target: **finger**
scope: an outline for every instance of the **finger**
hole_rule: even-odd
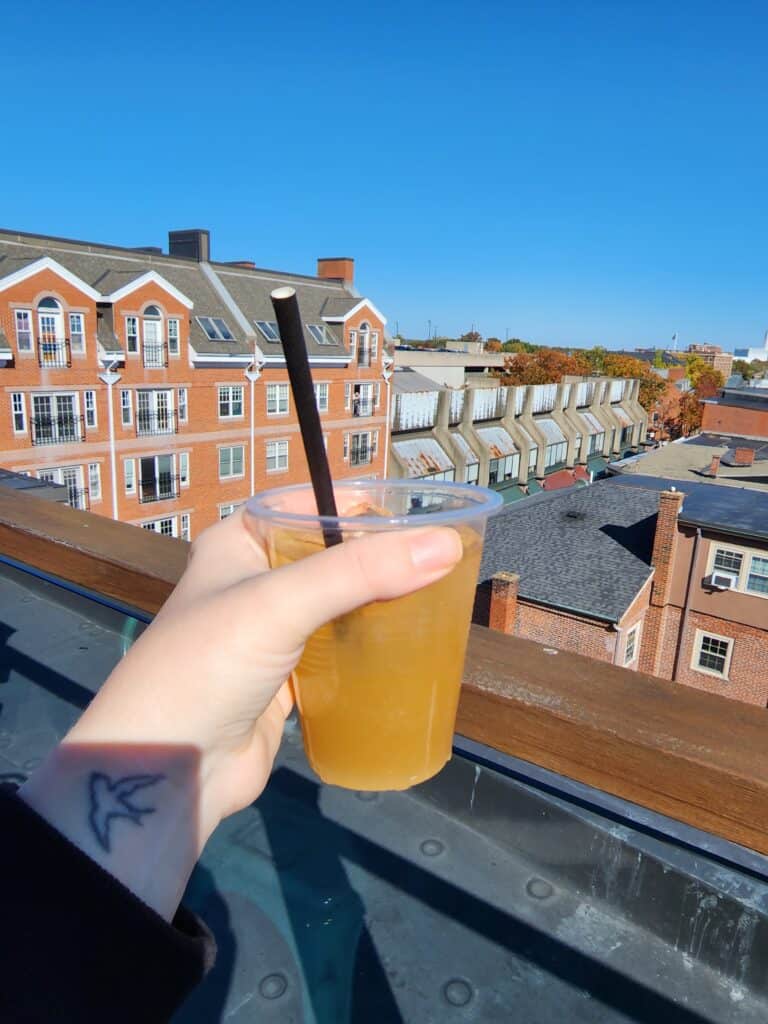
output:
[[[462,558],[463,546],[459,534],[451,528],[427,528],[374,534],[342,543],[310,557],[283,567],[257,580],[248,581],[230,592],[232,620],[241,619],[252,624],[254,605],[263,607],[264,622],[268,627],[267,634],[274,638],[274,653],[295,651],[321,625],[372,601],[393,599],[420,589],[446,575]]]

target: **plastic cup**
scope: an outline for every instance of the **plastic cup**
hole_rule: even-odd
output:
[[[324,550],[324,530],[339,529],[345,541],[365,534],[431,526],[450,526],[458,531],[464,546],[463,558],[447,576],[403,598],[372,603],[327,624],[310,637],[292,679],[306,751],[311,766],[324,782],[358,790],[401,790],[434,776],[450,758],[463,666],[487,518],[503,504],[499,495],[484,488],[443,482],[373,480],[339,482],[334,489],[339,516],[319,516],[310,484],[265,491],[247,503],[246,521],[265,546],[272,569]],[[356,514],[372,505],[379,513]]]

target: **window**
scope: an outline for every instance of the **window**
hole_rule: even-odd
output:
[[[218,396],[219,418],[238,418],[243,416],[243,385],[226,385],[218,387]]]
[[[198,316],[196,318],[198,323],[210,341],[233,341],[234,337],[225,321],[221,318],[216,317]]]
[[[268,384],[266,390],[267,415],[286,415],[289,411],[289,384]]]
[[[624,656],[624,660],[623,664],[626,666],[630,664],[636,659],[638,651],[638,643],[640,628],[640,623],[637,623],[629,630],[626,636]]]
[[[466,464],[465,475],[465,482],[469,484],[479,485],[479,463]]]
[[[86,428],[94,428],[97,426],[96,393],[92,390],[86,390],[84,394],[85,416]]]
[[[750,592],[768,595],[768,557],[751,556],[750,567],[746,585],[746,590]]]
[[[132,399],[130,390],[121,390],[121,421],[123,427],[130,427],[132,424]]]
[[[535,445],[531,445],[529,449],[529,457],[528,464],[529,476],[534,473],[535,473],[538,455],[538,447]]]
[[[219,450],[219,478],[224,479],[244,476],[244,445],[236,445],[234,446],[221,447]]]
[[[345,409],[349,410],[351,407],[351,383],[346,381],[344,386],[345,390]]]
[[[182,387],[178,389],[178,411],[179,421],[183,423],[187,422],[188,417],[187,394],[187,387]]]
[[[694,658],[692,667],[696,670],[721,677],[727,680],[733,645],[733,639],[710,634],[697,629],[694,650]]]
[[[266,447],[266,470],[268,473],[273,472],[288,470],[288,440],[268,441]]]
[[[23,393],[12,393],[11,397],[13,429],[14,433],[26,433],[26,418],[25,399]]]
[[[374,402],[375,408],[380,408],[380,383],[377,382],[375,385],[375,397]]]
[[[168,344],[169,354],[174,355],[179,355],[180,350],[179,333],[179,320],[176,318],[169,318],[167,321]]]
[[[219,519],[223,520],[231,516],[238,507],[238,503],[230,503],[226,504],[219,505]]]
[[[324,324],[306,324],[311,335],[316,342],[321,345],[331,345],[336,344],[336,340],[331,334]]]
[[[137,394],[136,423],[138,435],[167,434],[176,432],[176,424],[173,406],[174,393],[172,389],[155,390],[145,389],[138,389]]]
[[[362,432],[350,434],[350,450],[349,454],[351,467],[370,463],[375,456],[377,445],[377,433],[372,436],[370,432]]]
[[[179,474],[180,484],[183,488],[189,485],[189,453],[185,452],[181,452],[179,455]]]
[[[144,358],[143,362],[146,368],[160,368],[166,366],[166,358],[163,331],[163,323],[161,313],[157,306],[150,305],[145,309],[142,321],[143,332]]]
[[[97,463],[88,464],[88,484],[90,497],[91,501],[101,500],[101,486],[100,465]]]
[[[596,454],[601,454],[603,450],[605,438],[605,432],[590,435],[588,453],[589,455]]]
[[[32,445],[76,442],[84,440],[81,418],[78,414],[77,395],[72,393],[54,393],[50,394],[33,394],[32,399]]]
[[[329,407],[329,387],[328,383],[320,383],[314,385],[315,394],[317,406],[319,413],[327,412]]]
[[[741,570],[743,559],[743,553],[726,549],[716,549],[713,567],[715,571],[719,570],[739,574]]]
[[[362,416],[372,416],[374,409],[374,383],[362,383],[360,384],[354,384],[352,394],[352,414],[357,417]]]
[[[491,486],[517,477],[519,472],[519,453],[514,453],[509,455],[492,459],[489,462],[489,485]],[[467,482],[477,483],[479,472],[479,464],[474,463],[474,476],[472,480],[467,479]],[[468,472],[471,467],[467,466]]]
[[[154,532],[164,536],[177,537],[177,517],[173,516],[160,519],[141,524],[143,529]]]
[[[345,461],[349,459],[349,439],[350,435],[346,433],[343,436],[343,457]]]
[[[349,331],[350,347],[350,354],[353,359],[356,353],[357,341],[357,332],[353,330]]]
[[[31,311],[27,310],[15,310],[15,324],[17,347],[19,352],[31,352],[33,348]]]
[[[376,360],[378,353],[378,341],[379,337],[378,332],[373,331],[370,336],[371,340],[370,342],[371,358],[374,362]]]
[[[370,334],[368,323],[362,323],[358,331],[357,357],[358,365],[365,367],[370,366],[371,362]]]
[[[190,541],[191,537],[190,522],[190,513],[182,513],[180,517],[180,536],[182,540]]]
[[[255,323],[267,341],[274,343],[279,343],[280,341],[279,329],[277,323],[273,321],[256,320]]]
[[[72,508],[86,510],[88,506],[86,490],[83,486],[83,471],[81,466],[73,466],[71,467],[61,467],[49,470],[39,471],[37,476],[41,479],[51,481],[61,484],[67,489],[67,502]]]
[[[125,494],[132,495],[136,493],[135,472],[135,459],[125,459],[124,464]]]
[[[126,341],[126,348],[128,353],[139,353],[138,318],[135,316],[127,316],[125,319]]]
[[[85,352],[85,343],[84,316],[80,313],[69,313],[70,340],[71,352],[81,354]]]
[[[175,463],[175,456],[171,454],[154,455],[139,458],[139,502],[144,503],[173,499],[179,497],[178,486],[178,478],[174,475]]]
[[[547,445],[545,452],[545,468],[550,468],[559,464],[565,463],[567,450],[567,442],[558,442],[553,444]]]

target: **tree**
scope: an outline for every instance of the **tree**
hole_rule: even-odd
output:
[[[739,374],[746,380],[748,381],[754,378],[755,374],[755,368],[753,364],[743,359],[736,359],[733,363],[732,368],[734,373]]]
[[[650,365],[634,357],[621,354],[607,352],[603,358],[603,374],[607,376],[634,379],[638,379],[640,383],[638,401],[647,412],[653,410],[666,389],[666,383],[663,378],[653,371]]]
[[[483,339],[481,334],[474,330],[472,330],[460,336],[458,340],[461,343],[477,344],[482,343]]]
[[[579,354],[586,361],[590,368],[589,372],[602,375],[605,371],[605,361],[608,354],[607,350],[601,346],[594,346],[593,348],[584,350]]]
[[[715,397],[724,386],[725,380],[722,372],[710,367],[706,367],[706,369],[698,375],[694,389],[696,392],[699,400]]]
[[[584,376],[588,369],[583,360],[554,349],[541,348],[532,353],[521,352],[507,358],[502,376],[502,383],[514,385],[557,383],[566,375]]]
[[[690,382],[693,388],[695,388],[700,375],[710,368],[700,355],[692,354],[686,356],[685,360],[686,372],[686,376]]]
[[[655,349],[654,354],[653,363],[653,367],[657,369],[664,368],[665,364],[664,357],[664,353],[662,349]]]
[[[503,350],[506,352],[519,353],[524,352],[531,353],[537,351],[540,346],[535,345],[532,343],[526,342],[520,339],[511,339],[503,344]]]
[[[502,351],[502,344],[500,339],[494,338],[490,338],[486,340],[485,347],[486,352],[494,353],[498,353]]]
[[[659,437],[669,436],[674,439],[680,435],[680,414],[681,392],[671,383],[664,381],[665,387],[653,410],[656,415],[655,419],[659,429]]]
[[[687,436],[699,430],[701,426],[702,418],[702,410],[700,402],[694,390],[692,390],[683,394],[680,400],[679,414],[677,424],[677,428],[682,436]]]

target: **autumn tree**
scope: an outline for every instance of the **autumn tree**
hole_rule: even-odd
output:
[[[589,368],[588,372],[601,375],[605,373],[605,362],[608,352],[603,346],[594,346],[593,348],[580,351],[580,357],[588,364]]]
[[[481,334],[474,330],[472,330],[460,336],[458,340],[460,343],[477,344],[482,343],[483,339]]]
[[[487,339],[485,345],[485,352],[498,353],[502,351],[502,343],[500,339],[491,337]]]
[[[640,383],[638,398],[640,405],[647,411],[651,411],[664,393],[666,388],[666,383],[662,377],[655,373],[649,364],[634,357],[618,353],[607,352],[603,359],[603,374],[607,376],[634,379],[638,379]]]
[[[700,400],[715,397],[724,386],[725,382],[724,375],[719,371],[711,367],[705,367],[707,368],[698,375],[694,388]]]
[[[503,384],[519,385],[557,383],[566,375],[582,376],[589,371],[583,360],[558,350],[547,348],[541,348],[532,353],[520,352],[505,359],[505,366],[501,375]]]
[[[700,429],[702,420],[702,410],[700,401],[694,389],[683,394],[680,400],[679,412],[676,426],[682,436],[688,436]]]

